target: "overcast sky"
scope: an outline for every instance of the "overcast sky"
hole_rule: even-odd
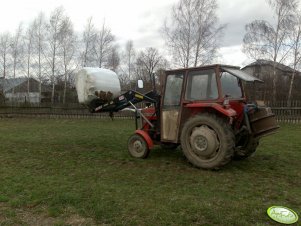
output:
[[[69,0],[6,0],[1,3],[0,24],[0,32],[14,32],[21,21],[25,25],[32,21],[41,11],[48,15],[56,7],[63,6],[67,14],[73,20],[75,31],[82,32],[88,18],[92,16],[96,27],[101,27],[103,19],[111,29],[121,46],[128,40],[133,40],[135,48],[156,47],[164,54],[164,41],[160,33],[164,18],[170,14],[171,8],[178,0],[85,0],[81,1]],[[244,28],[245,24],[250,22],[255,19],[264,19],[272,22],[272,13],[265,0],[217,0],[219,5],[218,14],[220,19],[220,23],[227,24],[224,37],[221,44],[220,57],[216,63],[223,63],[241,66],[245,65],[251,61],[241,52],[241,47],[242,39],[245,33]]]

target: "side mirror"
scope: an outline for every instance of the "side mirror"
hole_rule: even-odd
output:
[[[138,80],[138,88],[141,89],[143,88],[143,80]]]

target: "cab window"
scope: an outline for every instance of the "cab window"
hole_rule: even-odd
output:
[[[185,96],[187,100],[208,100],[217,99],[218,97],[218,92],[215,73],[214,70],[204,70],[206,71],[202,71],[190,72],[188,75],[188,79],[187,83],[186,94]]]
[[[221,75],[221,81],[223,97],[234,98],[241,98],[243,97],[241,85],[238,78],[227,72],[222,72]]]
[[[177,74],[179,75],[168,75],[167,78],[165,91],[164,100],[164,105],[167,106],[179,106],[180,104],[182,87],[183,79],[183,75],[181,74]]]

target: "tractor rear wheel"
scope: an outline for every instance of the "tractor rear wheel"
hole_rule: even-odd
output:
[[[147,144],[144,138],[141,136],[137,134],[134,134],[129,138],[128,143],[128,149],[129,153],[132,157],[139,158],[147,158],[147,157],[149,153],[150,152]]]
[[[257,147],[259,144],[259,139],[254,137],[250,135],[243,137],[242,140],[235,149],[233,159],[237,160],[241,160],[245,159],[249,157],[256,151]]]
[[[234,151],[235,143],[235,139],[234,134],[229,124],[224,120],[220,118],[215,115],[204,113],[205,114],[198,115],[188,120],[183,127],[181,134],[181,144],[183,152],[186,157],[194,166],[206,169],[217,169],[228,163],[231,159],[233,155]]]

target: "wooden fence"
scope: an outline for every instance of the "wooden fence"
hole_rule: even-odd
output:
[[[276,116],[278,122],[296,123],[301,123],[301,107],[272,107],[272,110],[273,112]]]
[[[77,104],[66,106],[0,106],[0,117],[29,117],[52,118],[109,118],[109,113],[91,113],[85,108]],[[301,102],[299,101],[292,102],[290,108],[285,101],[280,101],[270,105],[274,114],[276,115],[277,121],[281,122],[292,123],[301,123]],[[127,111],[121,111],[113,114],[115,118],[134,118],[134,113]]]
[[[297,100],[294,100],[288,105],[287,101],[281,101],[271,102],[266,103],[267,106],[271,106],[271,108],[273,112],[276,116],[278,122],[295,123],[301,123],[301,101]]]
[[[15,117],[19,117],[42,118],[110,118],[109,113],[90,113],[87,108],[79,107],[67,107],[51,106],[47,107],[43,106],[44,107],[20,106],[0,106],[0,117],[4,118],[11,117],[9,118]],[[120,111],[115,113],[114,114],[114,118],[121,118],[125,119],[128,118],[134,118],[134,113],[129,111]]]

